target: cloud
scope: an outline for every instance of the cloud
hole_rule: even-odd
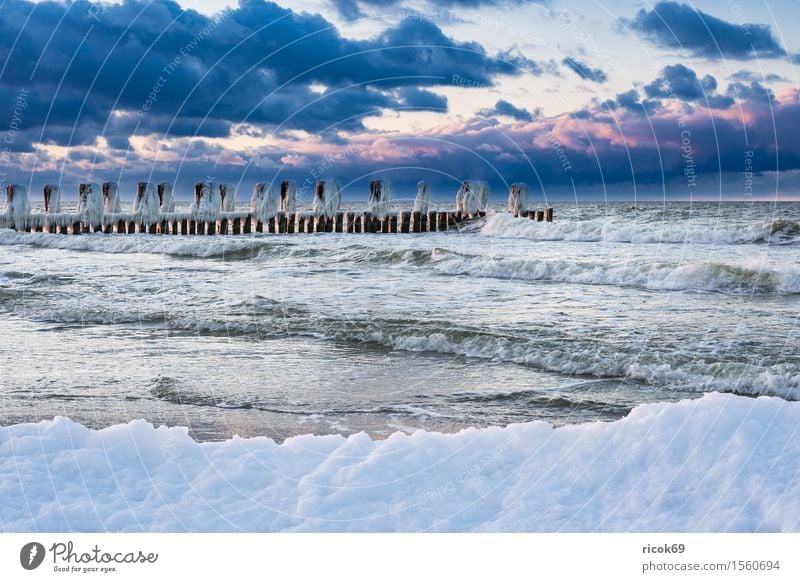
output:
[[[571,57],[563,59],[562,63],[574,72],[582,79],[591,81],[597,83],[603,83],[607,81],[607,76],[602,70],[589,67],[589,66],[582,63]]]
[[[725,109],[734,103],[730,97],[715,94],[718,85],[716,79],[710,75],[706,75],[700,80],[695,71],[681,64],[676,64],[664,67],[657,78],[643,88],[648,97],[655,98],[675,98],[687,101],[702,101],[715,108]]]
[[[740,70],[735,72],[728,77],[730,80],[748,83],[756,81],[769,83],[774,82],[791,82],[781,75],[771,73],[765,75],[757,74],[751,71],[745,70]]]
[[[725,59],[744,60],[753,58],[754,54],[761,58],[782,58],[787,56],[787,52],[780,44],[767,25],[746,23],[736,24],[725,21],[698,10],[689,5],[671,1],[663,1],[656,4],[652,10],[640,9],[633,19],[623,19],[623,23],[640,33],[649,41],[660,47],[685,51],[692,55],[713,59]]]
[[[519,108],[507,101],[502,99],[497,101],[493,108],[481,110],[478,114],[484,117],[505,116],[522,121],[531,121],[540,115],[541,111],[538,107],[532,112],[524,108]]]
[[[366,7],[377,9],[395,7],[401,4],[403,0],[330,0],[332,4],[343,18],[350,20],[364,17],[367,13],[362,9]],[[529,0],[428,0],[427,4],[434,9],[475,9],[483,7],[507,7],[520,5]],[[409,11],[411,14],[424,14],[434,12],[416,11]],[[535,2],[544,3],[548,0],[531,0]]]
[[[492,86],[498,76],[537,72],[536,64],[519,54],[490,55],[479,43],[454,41],[429,20],[404,20],[366,40],[347,39],[323,16],[289,10],[264,0],[242,0],[237,8],[210,18],[170,1],[129,0],[123,3],[96,5],[82,0],[66,3],[5,0],[0,25],[0,61],[7,63],[0,77],[0,95],[11,97],[21,86],[31,90],[17,147],[21,150],[35,142],[84,145],[93,144],[99,134],[107,135],[111,143],[123,143],[129,134],[163,133],[173,136],[223,137],[234,124],[245,122],[282,131],[298,129],[309,132],[363,130],[363,118],[394,107],[415,106],[436,110],[446,110],[446,101],[424,89],[449,85],[454,74],[470,79],[475,85]]]

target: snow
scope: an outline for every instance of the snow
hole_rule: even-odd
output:
[[[558,427],[539,422],[442,434],[421,431],[375,440],[362,433],[347,437],[302,435],[278,444],[264,437],[197,444],[183,428],[154,427],[142,420],[93,431],[64,418],[0,428],[0,523],[6,531],[592,531],[800,531],[800,437],[800,404],[771,397],[750,398],[712,393],[697,400],[639,406],[621,421]]]
[[[373,180],[370,184],[370,193],[367,206],[367,212],[378,218],[384,218],[388,214],[392,199],[392,188],[389,182],[381,180]]]
[[[418,182],[418,189],[413,208],[413,212],[427,213],[429,209],[430,191],[430,187],[428,183],[424,181]]]

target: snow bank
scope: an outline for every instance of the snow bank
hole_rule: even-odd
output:
[[[619,422],[577,425],[554,429],[543,421],[501,428],[472,429],[449,435],[420,431],[410,435],[399,433],[379,442],[362,433],[352,437],[300,435],[279,445],[264,437],[197,444],[183,428],[157,428],[141,420],[95,432],[64,418],[0,429],[0,520],[7,531],[473,531],[800,531],[800,480],[796,479],[800,455],[800,404],[764,397],[756,399],[709,393],[699,400],[640,406]]]

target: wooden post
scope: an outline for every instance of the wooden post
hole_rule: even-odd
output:
[[[243,228],[242,230],[243,234],[251,234],[252,232],[252,217],[253,216],[249,215],[244,219],[243,224]]]
[[[393,214],[387,217],[387,219],[389,224],[388,229],[388,233],[398,233],[398,214]]]
[[[81,234],[82,232],[82,227],[80,222],[75,222],[72,226],[72,234],[74,235]]]
[[[110,222],[108,223],[107,223],[102,226],[102,230],[104,234],[111,234],[113,230],[113,226]]]
[[[399,224],[399,228],[398,232],[403,233],[410,233],[410,223],[411,211],[400,211],[398,218]]]
[[[344,213],[338,211],[334,219],[334,225],[333,232],[340,233],[344,232]]]
[[[264,223],[256,219],[256,223],[255,230],[258,233],[263,233],[264,231]]]
[[[292,234],[297,231],[296,224],[296,214],[292,212],[286,212],[287,226],[286,230],[287,234]]]
[[[241,227],[242,219],[237,217],[233,219],[232,224],[232,233],[233,235],[237,235],[241,234]]]
[[[210,236],[211,235],[215,235],[216,233],[216,221],[206,222],[206,229],[205,234]]]
[[[427,219],[426,222],[426,229],[428,232],[437,230],[437,215],[436,211],[428,211],[426,214]]]
[[[536,221],[538,222],[542,222],[544,219],[544,211],[540,210],[537,210],[536,213]]]
[[[274,215],[273,217],[268,219],[266,225],[267,223],[267,232],[270,233],[275,233],[276,231],[276,221]]]
[[[222,218],[218,223],[218,234],[226,235],[228,234],[229,220],[226,218]]]
[[[421,212],[411,212],[411,219],[410,232],[417,233],[421,232]]]
[[[554,208],[551,207],[546,209],[545,214],[547,223],[548,222],[553,222],[554,216]]]

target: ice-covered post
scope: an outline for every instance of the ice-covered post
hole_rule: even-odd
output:
[[[280,202],[279,211],[287,213],[295,212],[296,208],[297,185],[294,180],[282,180],[280,187]]]
[[[257,183],[254,188],[250,204],[250,209],[253,217],[258,225],[262,225],[275,217],[278,210],[278,200],[271,185],[266,183]]]
[[[23,231],[26,227],[31,211],[30,201],[25,187],[14,184],[9,184],[6,189],[6,200],[3,213],[4,221],[11,228]]]
[[[202,234],[206,229],[205,222],[212,222],[211,230],[215,230],[215,223],[221,209],[221,197],[219,189],[213,182],[208,181],[198,182],[195,186],[195,200],[191,206],[190,211],[194,216],[194,230],[193,234]]]
[[[60,187],[56,185],[46,184],[43,190],[44,198],[45,213],[50,214],[61,213]]]
[[[156,190],[150,182],[137,182],[137,192],[133,206],[133,211],[139,224],[145,228],[140,230],[145,230],[155,234],[155,224],[158,219],[160,206],[158,196]]]
[[[173,184],[166,182],[162,182],[157,185],[157,190],[160,207],[160,211],[162,214],[167,213],[171,213],[175,211],[175,205],[173,197]]]
[[[119,188],[117,182],[105,182],[102,184],[103,204],[103,212],[106,214],[116,214],[121,212],[121,203],[119,195]]]
[[[104,203],[102,190],[99,184],[93,183],[81,183],[79,186],[79,191],[77,211],[81,218],[82,228],[86,231],[91,232],[102,226],[103,217]]]
[[[324,231],[328,221],[336,216],[341,204],[341,199],[340,188],[338,182],[325,180],[327,181],[317,181],[316,183],[312,209],[317,231]]]
[[[463,181],[456,195],[456,213],[460,213],[462,216],[473,217],[481,213],[485,213],[488,206],[489,192],[489,186],[487,182],[483,181]]]
[[[413,207],[413,212],[428,213],[430,202],[430,187],[428,183],[424,181],[419,181],[417,185],[418,188]]]
[[[512,215],[516,217],[524,216],[527,212],[529,188],[526,183],[515,183],[511,185],[509,192],[508,208]]]
[[[389,182],[381,180],[374,180],[370,182],[370,195],[368,200],[367,211],[377,218],[382,219],[388,214],[392,198],[391,185]]]
[[[236,189],[234,185],[224,183],[219,185],[220,196],[221,200],[221,210],[224,212],[232,212],[235,210],[236,198]]]

